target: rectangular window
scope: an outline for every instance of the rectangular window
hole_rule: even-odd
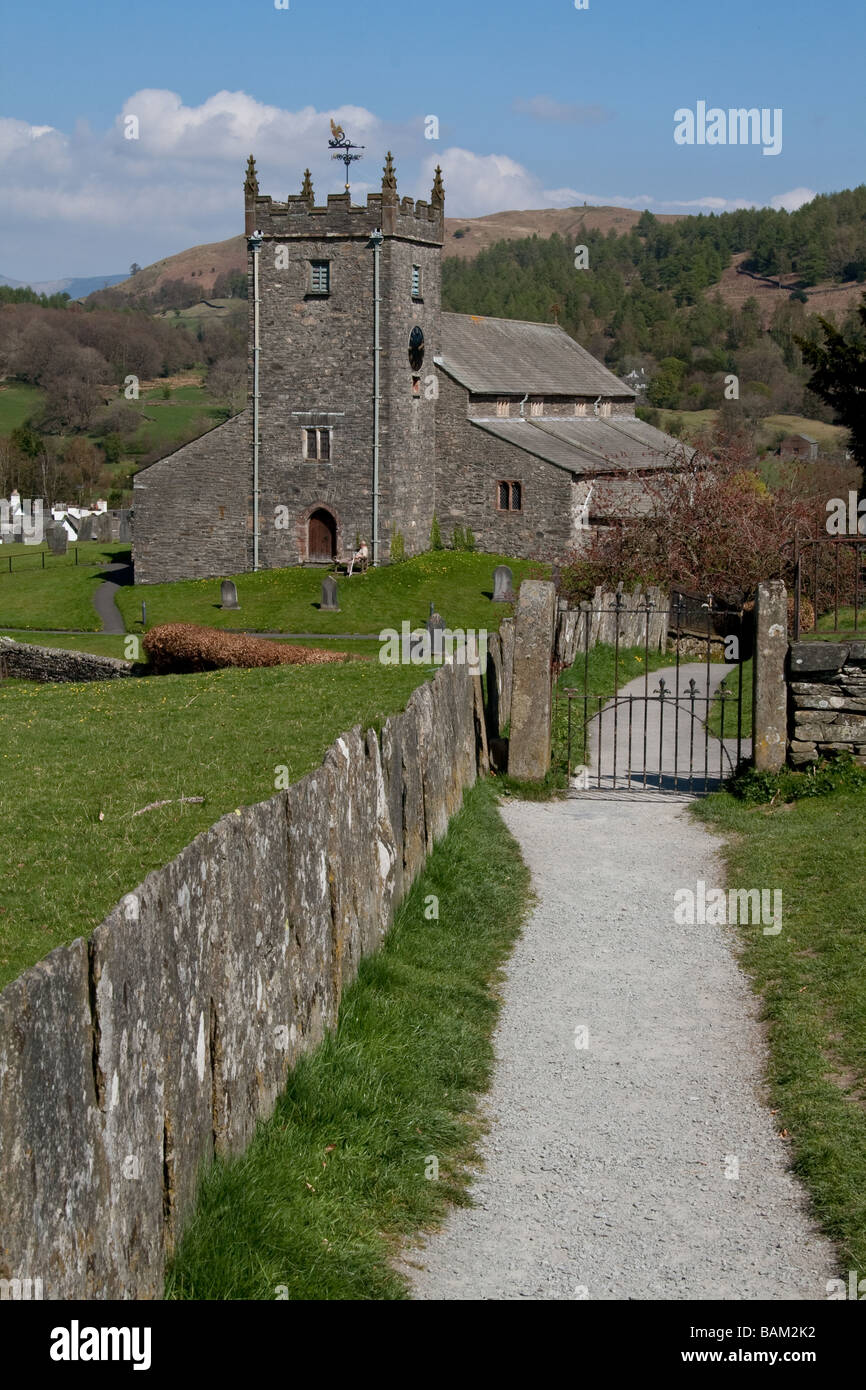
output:
[[[544,411],[544,403],[543,399],[534,399],[530,401],[530,416],[542,416]]]
[[[498,398],[496,404],[496,412],[498,416],[508,416],[510,412],[510,401],[506,398]]]
[[[501,511],[508,511],[517,512],[522,510],[522,485],[519,481],[509,480],[504,480],[497,483],[497,509]]]
[[[330,461],[331,455],[330,428],[306,428],[302,431],[303,449],[303,457],[308,460],[315,461]]]
[[[412,270],[412,297],[415,299],[421,299],[421,268],[417,265],[413,265]]]
[[[330,263],[326,261],[312,261],[310,265],[310,293],[326,295],[330,293]]]

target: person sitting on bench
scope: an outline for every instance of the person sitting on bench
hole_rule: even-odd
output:
[[[358,550],[353,554],[352,559],[349,565],[347,577],[351,576],[355,564],[358,563],[360,569],[365,569],[368,556],[368,550],[366,541],[362,541]]]

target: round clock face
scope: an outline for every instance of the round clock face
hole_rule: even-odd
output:
[[[409,353],[410,363],[413,369],[418,370],[422,365],[424,354],[424,345],[425,343],[423,331],[417,324],[411,331],[409,338]]]

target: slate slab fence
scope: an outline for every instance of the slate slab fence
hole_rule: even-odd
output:
[[[198,1174],[215,1155],[238,1154],[248,1142],[258,1120],[268,1116],[296,1059],[316,1046],[336,1021],[342,992],[355,976],[362,956],[378,948],[400,903],[477,776],[480,682],[465,666],[447,665],[414,692],[404,712],[388,719],[380,737],[357,727],[335,739],[321,766],[284,792],[225,816],[120,901],[90,939],[54,951],[0,993],[0,1279],[41,1279],[46,1299],[159,1299],[166,1265],[193,1207]]]

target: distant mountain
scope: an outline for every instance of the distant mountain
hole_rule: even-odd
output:
[[[115,285],[129,277],[121,273],[88,277],[67,277],[51,281],[37,282],[23,282],[0,275],[0,285],[12,288],[30,288],[34,293],[49,295],[66,292],[73,300],[83,298],[97,290]]]

